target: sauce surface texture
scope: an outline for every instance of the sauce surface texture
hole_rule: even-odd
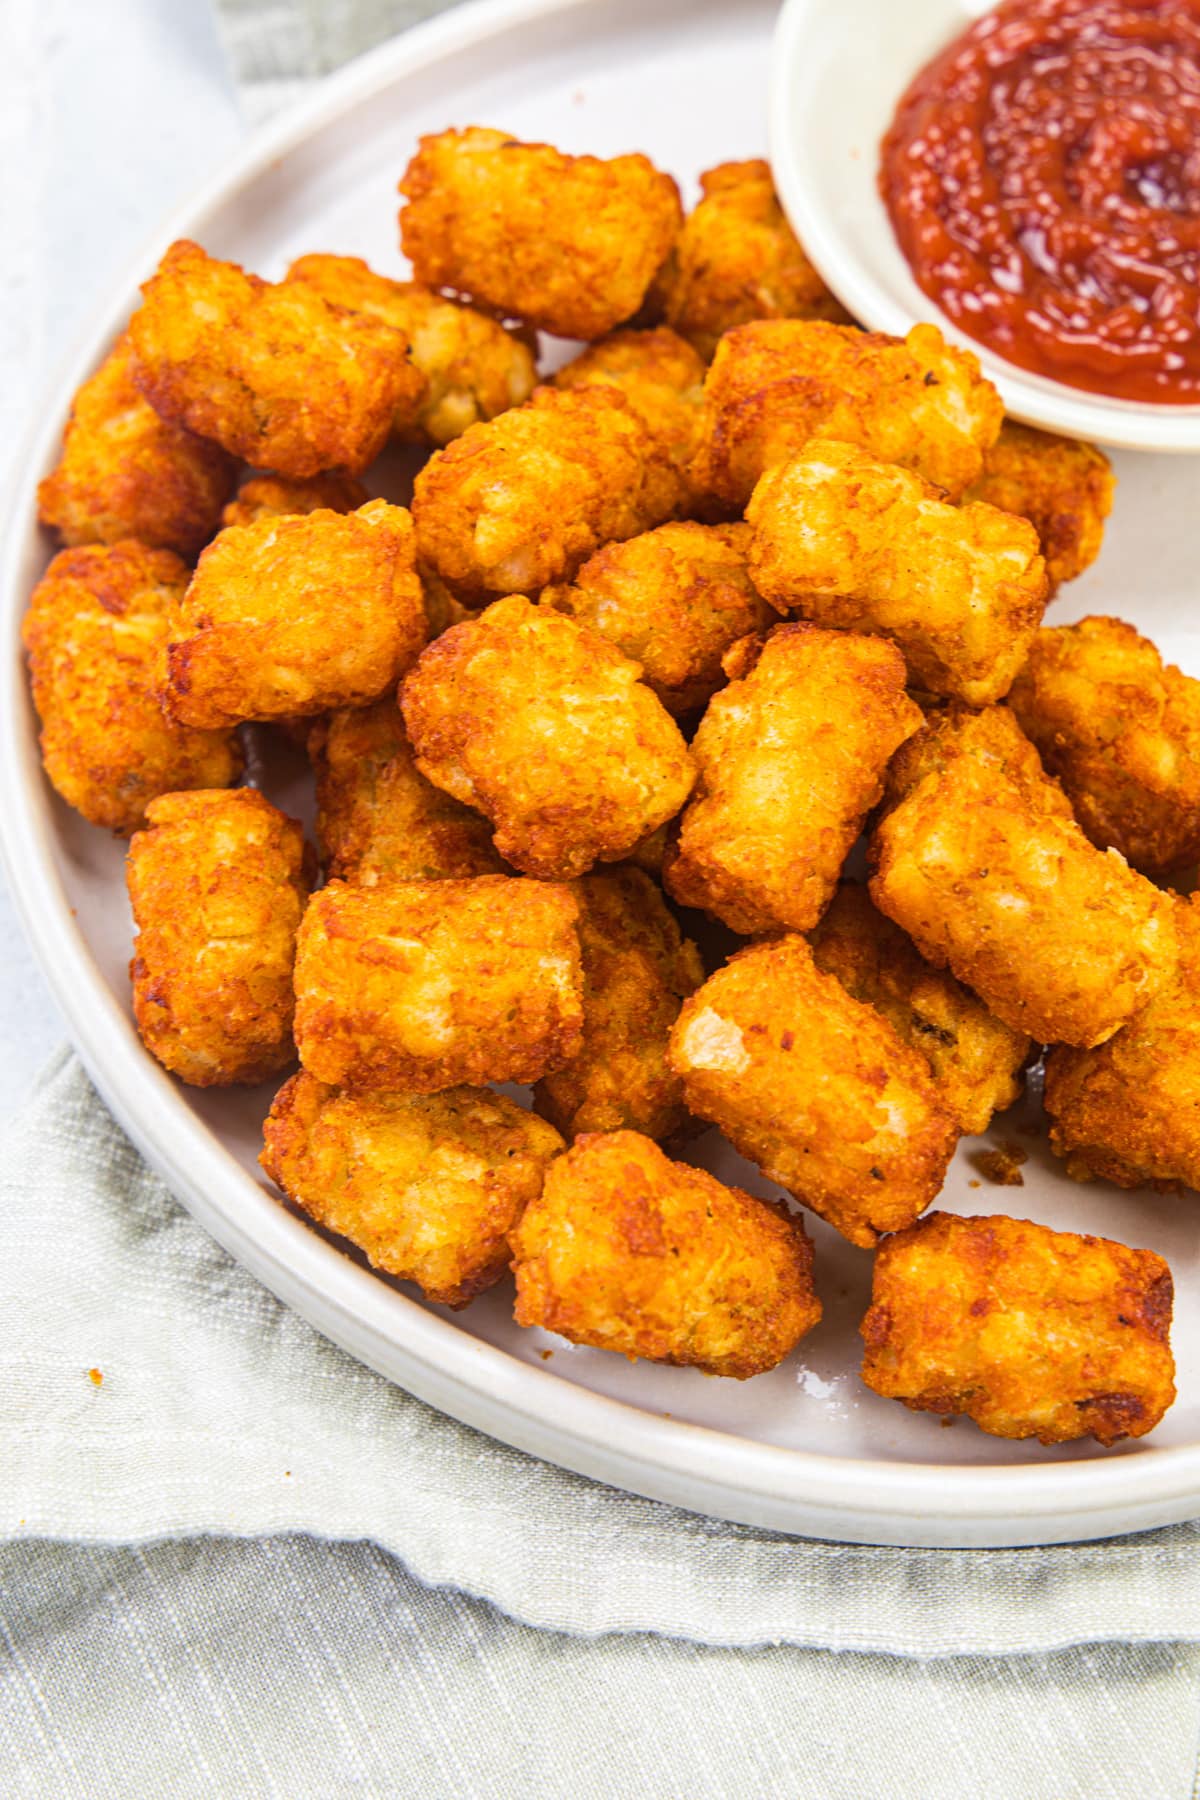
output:
[[[1124,399],[1183,404],[1200,404],[1200,0],[1005,0],[941,52],[909,85],[882,146],[880,188],[902,248],[922,289],[963,331],[1017,365],[1074,386]]]

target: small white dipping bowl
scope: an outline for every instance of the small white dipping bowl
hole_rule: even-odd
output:
[[[849,311],[869,328],[902,335],[918,320],[934,319],[949,339],[974,351],[1014,417],[1040,427],[1125,448],[1171,452],[1200,452],[1200,406],[1173,406],[1106,398],[1022,370],[958,330],[918,287],[897,242],[877,186],[880,146],[900,97],[914,75],[972,20],[988,10],[992,0],[783,0],[773,43],[769,128],[772,165],[782,204],[813,263]]]

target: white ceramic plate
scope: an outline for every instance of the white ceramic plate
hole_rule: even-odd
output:
[[[1022,370],[961,332],[920,290],[899,247],[876,185],[880,143],[907,83],[938,50],[990,7],[994,0],[785,0],[780,16],[771,68],[770,149],[776,180],[789,217],[820,272],[857,319],[872,328],[902,334],[918,319],[936,317],[948,337],[974,351],[1001,391],[1010,413],[1032,424],[1116,446],[1176,452],[1200,450],[1200,406],[1168,406],[1109,399]]]
[[[719,0],[645,0],[635,11],[621,0],[506,0],[463,9],[384,48],[330,81],[308,105],[258,138],[157,236],[42,410],[45,423],[26,449],[2,546],[3,693],[0,697],[0,830],[18,905],[87,1066],[118,1118],[201,1224],[274,1291],[334,1341],[435,1406],[550,1461],[683,1506],[780,1529],[864,1542],[1008,1545],[1096,1535],[1190,1516],[1200,1478],[1200,1269],[1192,1202],[1079,1188],[1060,1177],[1034,1141],[1024,1190],[977,1189],[968,1144],[954,1163],[942,1204],[960,1211],[1007,1210],[1152,1246],[1169,1256],[1179,1284],[1180,1401],[1150,1441],[1105,1452],[1003,1444],[960,1422],[952,1429],[869,1394],[857,1381],[857,1324],[868,1298],[871,1259],[814,1223],[825,1320],[778,1371],[742,1385],[582,1350],[512,1325],[507,1283],[457,1317],[422,1304],[293,1216],[259,1178],[255,1160],[271,1091],[185,1091],[144,1054],[131,1025],[126,971],[131,931],[122,878],[123,845],[86,825],[57,801],[42,779],[18,643],[20,613],[51,548],[33,524],[35,479],[51,465],[71,392],[104,352],[164,243],[184,233],[273,277],[299,252],[317,248],[364,254],[382,270],[397,270],[394,185],[419,131],[478,120],[604,155],[643,147],[693,189],[696,172],[718,160],[763,152],[772,7]],[[1200,673],[1200,642],[1186,627],[1191,545],[1179,527],[1183,465],[1138,457],[1125,462],[1119,510],[1101,568],[1071,590],[1058,616],[1110,606],[1155,631],[1167,650]],[[712,1139],[713,1165],[762,1192],[774,1191]],[[298,798],[287,784],[270,790],[286,807]]]

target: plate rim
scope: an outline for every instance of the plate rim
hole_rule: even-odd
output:
[[[834,12],[831,0],[782,0],[774,34],[767,106],[769,154],[777,189],[788,218],[821,276],[852,313],[870,328],[903,336],[918,318],[933,318],[948,341],[973,353],[1004,399],[1007,411],[1026,424],[1124,449],[1182,456],[1200,454],[1200,404],[1158,406],[1092,393],[1021,368],[960,329],[928,296],[919,293],[920,311],[913,311],[858,261],[829,212],[819,204],[799,170],[791,90],[804,49],[803,34],[817,16]],[[987,8],[964,5],[963,25]]]
[[[168,241],[202,228],[205,217],[306,138],[429,63],[541,20],[598,6],[601,0],[474,0],[368,51],[244,140],[147,238],[39,397],[17,450],[0,545],[0,624],[7,649],[0,696],[0,853],[19,918],[86,1070],[117,1121],[194,1219],[258,1280],[327,1338],[428,1404],[505,1443],[580,1474],[699,1513],[833,1541],[941,1547],[996,1547],[1090,1539],[1190,1518],[1200,1489],[1200,1444],[1144,1448],[1107,1460],[964,1466],[849,1458],[769,1444],[676,1419],[595,1392],[470,1335],[364,1269],[292,1215],[247,1174],[147,1052],[96,964],[61,883],[53,848],[56,799],[42,773],[19,633],[26,602],[24,567],[36,525],[36,482],[57,446],[71,396],[123,326],[138,286]]]

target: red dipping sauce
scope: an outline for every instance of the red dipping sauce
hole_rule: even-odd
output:
[[[1005,0],[934,59],[908,87],[882,146],[880,188],[902,248],[922,289],[967,334],[1019,366],[1067,384],[1127,400],[1200,404],[1200,0]]]

